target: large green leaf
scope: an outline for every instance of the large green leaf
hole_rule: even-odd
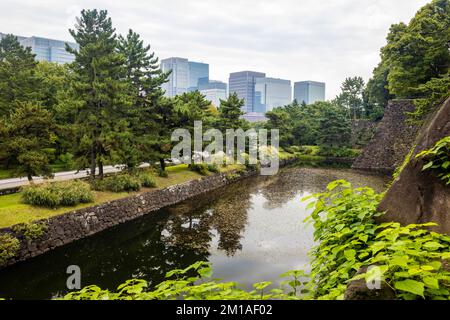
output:
[[[424,283],[409,279],[401,281],[395,283],[394,287],[399,290],[415,294],[424,298]]]

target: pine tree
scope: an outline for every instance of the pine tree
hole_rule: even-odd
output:
[[[39,99],[39,82],[35,72],[36,65],[35,56],[29,47],[25,48],[21,46],[17,38],[12,35],[7,35],[0,40],[0,115],[7,115],[13,112],[16,107],[22,102],[37,102]]]
[[[220,100],[219,115],[218,125],[224,134],[227,129],[233,129],[235,130],[240,128],[244,129],[246,126],[245,120],[241,118],[245,113],[241,110],[245,103],[243,99],[239,99],[236,93],[231,94],[227,100]]]
[[[162,84],[167,81],[168,74],[162,72],[159,66],[159,60],[151,50],[150,45],[145,46],[139,35],[130,29],[126,37],[119,36],[118,50],[125,58],[126,78],[129,84],[130,94],[133,99],[133,111],[130,115],[130,120],[131,130],[133,135],[129,138],[133,140],[125,144],[122,149],[121,156],[128,167],[133,167],[137,165],[141,162],[146,162],[154,160],[156,150],[154,147],[155,141],[159,141],[157,133],[159,125],[155,116],[155,111],[163,95]]]
[[[6,119],[0,120],[0,151],[0,158],[13,167],[19,176],[26,175],[31,182],[33,176],[43,175],[44,176],[51,176],[51,168],[49,165],[49,159],[53,151],[52,147],[56,138],[54,133],[55,125],[51,113],[39,105],[28,103],[19,103],[14,112]]]
[[[95,171],[98,164],[100,178],[103,178],[103,165],[106,160],[113,163],[119,159],[118,153],[123,142],[130,136],[128,119],[132,101],[129,94],[129,89],[125,76],[125,58],[117,51],[118,43],[114,29],[106,10],[95,10],[83,10],[74,29],[68,30],[79,45],[79,50],[75,50],[66,45],[67,50],[75,55],[75,60],[72,67],[75,74],[74,91],[76,98],[83,102],[78,109],[75,123],[77,127],[79,146],[77,153],[79,168],[89,163],[92,177],[95,177]]]

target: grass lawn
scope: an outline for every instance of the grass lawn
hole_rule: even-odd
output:
[[[186,182],[192,180],[202,178],[200,174],[189,170],[187,165],[178,165],[165,168],[170,175],[166,178],[156,176],[157,189],[150,189],[144,188],[137,192],[128,193],[124,192],[123,193],[101,192],[94,191],[94,202],[86,204],[81,204],[71,207],[62,207],[54,209],[39,207],[29,205],[21,203],[21,193],[17,193],[8,195],[0,196],[0,228],[11,226],[15,224],[30,222],[35,220],[47,218],[70,211],[96,205],[110,201],[145,192],[152,190],[161,189],[169,186]],[[236,169],[243,165],[231,165],[220,170],[224,172]]]
[[[14,177],[12,170],[8,169],[0,169],[0,180],[2,179],[6,179]]]

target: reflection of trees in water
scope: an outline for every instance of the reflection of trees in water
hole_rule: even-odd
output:
[[[307,169],[304,170],[300,169],[293,170],[291,169],[287,169],[282,171],[277,175],[268,180],[260,189],[261,194],[268,200],[264,205],[265,208],[272,209],[279,207],[292,200],[294,200],[297,195],[305,192],[316,193],[324,191],[328,183],[335,179],[325,172],[322,174],[318,169],[314,175]]]
[[[167,224],[167,231],[169,235],[165,241],[189,248],[208,251],[212,238],[212,229],[216,229],[218,236],[218,249],[225,251],[227,255],[232,256],[238,251],[242,249],[241,241],[247,220],[247,214],[251,204],[250,196],[252,192],[256,190],[256,184],[253,178],[228,186],[184,202],[185,203],[173,207],[169,210],[172,214]]]

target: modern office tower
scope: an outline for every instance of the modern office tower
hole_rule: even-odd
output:
[[[220,107],[220,99],[224,100],[227,99],[227,94],[226,89],[212,88],[208,89],[204,89],[199,91],[201,94],[205,95],[205,99],[211,101],[212,104],[217,107]]]
[[[201,91],[202,90],[215,89],[219,89],[227,91],[227,85],[226,83],[221,81],[213,80],[206,81],[200,80],[198,89]]]
[[[188,91],[192,91],[199,90],[199,84],[204,83],[209,81],[209,64],[189,61],[188,63],[189,67],[189,78]]]
[[[57,40],[34,36],[30,37],[25,37],[17,36],[18,39],[21,45],[25,47],[31,47],[32,52],[36,55],[36,60],[41,61],[47,61],[51,62],[60,63],[60,64],[73,62],[75,59],[74,55],[66,51],[66,43],[71,47],[78,50],[79,46],[75,43]],[[0,39],[6,35],[4,34],[0,34]]]
[[[296,99],[298,103],[302,103],[311,104],[318,101],[325,101],[325,87],[326,87],[325,83],[312,81],[304,81],[300,82],[296,82],[294,85],[294,99]]]
[[[183,58],[175,57],[165,59],[161,60],[161,69],[163,72],[172,71],[169,76],[168,82],[164,83],[162,87],[165,91],[165,96],[172,97],[188,92],[189,84],[189,64],[187,59]]]
[[[270,111],[274,108],[287,105],[292,102],[292,90],[291,81],[287,80],[272,78],[257,78],[255,86],[255,112],[260,112],[264,113]]]
[[[244,100],[245,104],[242,109],[245,113],[255,112],[255,89],[256,79],[265,77],[265,73],[256,72],[250,71],[242,71],[240,72],[231,73],[229,79],[229,95],[236,93],[239,98]]]

